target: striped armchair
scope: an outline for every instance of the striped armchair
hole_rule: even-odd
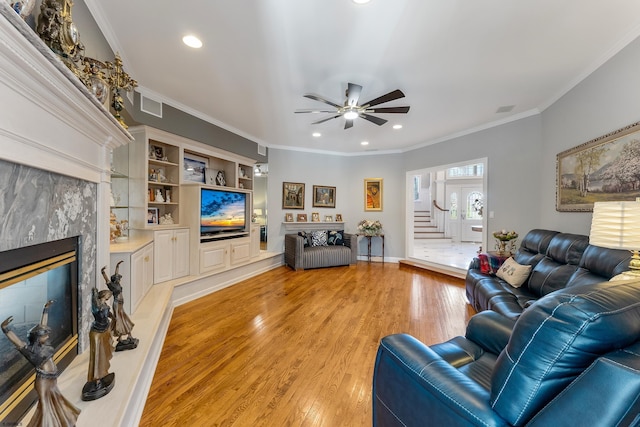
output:
[[[304,246],[304,238],[297,234],[285,234],[285,264],[296,270],[346,265],[355,264],[357,260],[357,236],[354,234],[344,233],[344,245],[315,246]]]

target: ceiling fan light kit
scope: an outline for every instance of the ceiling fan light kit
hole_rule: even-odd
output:
[[[315,94],[305,94],[304,97],[327,104],[335,108],[335,110],[322,110],[314,109],[298,110],[294,113],[329,113],[333,115],[312,123],[313,124],[320,124],[325,122],[342,116],[345,120],[345,124],[344,129],[352,128],[354,119],[359,117],[380,126],[387,122],[387,120],[371,115],[371,113],[377,114],[400,113],[404,114],[408,112],[410,108],[409,106],[392,107],[371,108],[381,104],[405,97],[404,93],[398,89],[359,105],[358,101],[362,90],[362,86],[352,83],[348,83],[344,105],[340,105]]]

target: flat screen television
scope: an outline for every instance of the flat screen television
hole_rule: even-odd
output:
[[[246,193],[225,189],[214,189],[201,187],[200,228],[201,240],[221,238],[238,235],[244,235],[248,230],[247,222],[248,214],[248,205],[249,201]]]

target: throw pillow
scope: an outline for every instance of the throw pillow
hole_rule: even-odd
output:
[[[327,246],[327,231],[325,230],[319,230],[317,231],[313,231],[311,234],[311,245],[312,247],[321,246]]]
[[[304,247],[309,247],[311,243],[310,240],[311,240],[311,236],[307,233],[305,231],[301,231],[297,234],[302,237],[303,237]]]
[[[344,230],[334,231],[336,230],[331,230],[329,231],[328,232],[327,241],[328,245],[339,245],[344,246],[345,242],[344,241]]]
[[[517,288],[521,286],[526,280],[529,276],[531,269],[531,265],[521,265],[516,262],[512,257],[509,257],[502,265],[498,270],[496,274],[498,277],[504,280],[512,286]]]

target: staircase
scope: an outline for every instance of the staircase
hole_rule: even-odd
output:
[[[431,211],[414,211],[414,239],[445,239],[445,236],[443,232],[439,231],[437,226],[432,222]]]

